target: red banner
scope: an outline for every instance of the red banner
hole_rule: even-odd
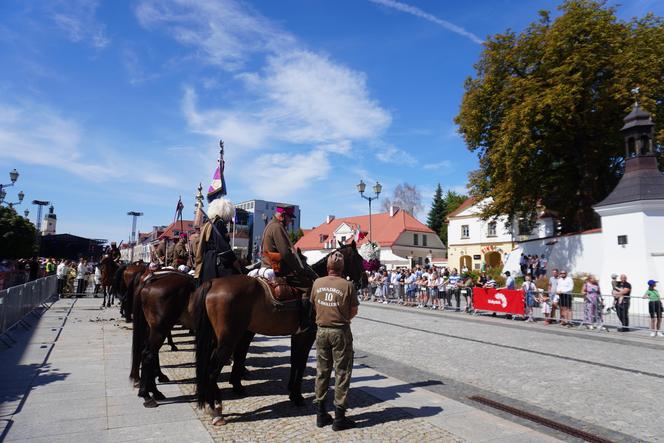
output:
[[[520,315],[525,315],[524,291],[518,290],[507,290],[488,288],[473,288],[473,305],[476,310],[499,312]]]

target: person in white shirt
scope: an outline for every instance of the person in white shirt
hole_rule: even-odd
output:
[[[57,291],[61,299],[63,296],[64,286],[66,281],[68,270],[66,264],[66,260],[61,260],[56,269],[57,283]]]
[[[96,296],[98,293],[101,286],[101,277],[102,277],[100,268],[97,264],[94,269],[94,295]]]
[[[533,309],[536,303],[537,289],[535,285],[532,281],[531,276],[527,275],[521,289],[524,293],[525,297],[526,312],[527,322],[534,322],[533,315]]]
[[[562,326],[572,326],[572,294],[574,287],[574,283],[572,278],[568,275],[566,270],[562,270],[557,282],[556,291],[559,297],[560,315]]]
[[[78,265],[76,278],[77,280],[77,288],[76,290],[77,294],[83,294],[85,289],[84,285],[85,277],[87,269],[84,259],[81,258]]]

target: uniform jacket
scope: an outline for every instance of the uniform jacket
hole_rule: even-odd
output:
[[[281,268],[280,274],[287,275],[301,270],[301,267],[293,251],[293,246],[286,230],[282,223],[275,217],[266,226],[263,234],[262,251],[274,252],[278,252],[281,256],[280,264]],[[273,267],[270,261],[264,254],[262,258],[262,266],[269,268]]]

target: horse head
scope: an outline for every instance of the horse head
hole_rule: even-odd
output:
[[[368,279],[365,270],[364,272],[363,259],[359,253],[354,239],[350,244],[341,245],[337,250],[344,256],[344,276],[349,277],[354,282],[357,287],[362,288],[366,287],[368,283]]]

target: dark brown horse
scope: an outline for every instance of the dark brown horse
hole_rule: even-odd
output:
[[[112,259],[110,255],[105,255],[100,262],[101,278],[101,285],[103,293],[103,297],[102,307],[111,306],[114,302],[114,297],[115,293],[114,288],[114,278],[119,265]]]
[[[300,319],[300,310],[277,310],[265,284],[258,279],[242,275],[235,275],[214,280],[200,288],[196,298],[197,333],[196,338],[196,388],[198,404],[202,409],[209,404],[214,416],[213,424],[223,424],[221,392],[216,382],[223,367],[233,355],[233,365],[230,381],[235,391],[242,391],[240,379],[251,340],[256,333],[271,336],[291,335],[291,368],[288,386],[290,400],[297,405],[303,404],[301,386],[309,352],[315,340],[316,326],[299,331]],[[358,287],[366,284],[366,275],[363,269],[363,260],[353,243],[336,249],[344,255],[344,275],[353,280]],[[327,275],[326,256],[311,267],[321,276]]]
[[[116,293],[120,299],[120,314],[124,316],[127,322],[132,322],[132,312],[134,293],[135,289],[137,288],[141,277],[147,270],[147,265],[143,263],[133,263],[135,264],[124,265],[119,268],[115,276],[115,289]]]
[[[132,363],[130,377],[139,388],[138,396],[144,398],[144,407],[158,407],[157,400],[165,399],[163,394],[158,391],[155,380],[158,376],[159,381],[168,381],[167,377],[161,372],[159,362],[159,351],[166,337],[170,335],[171,330],[176,323],[182,324],[185,328],[194,329],[194,323],[192,314],[194,305],[190,300],[196,288],[193,277],[177,271],[163,271],[144,278],[134,294],[133,309]]]

